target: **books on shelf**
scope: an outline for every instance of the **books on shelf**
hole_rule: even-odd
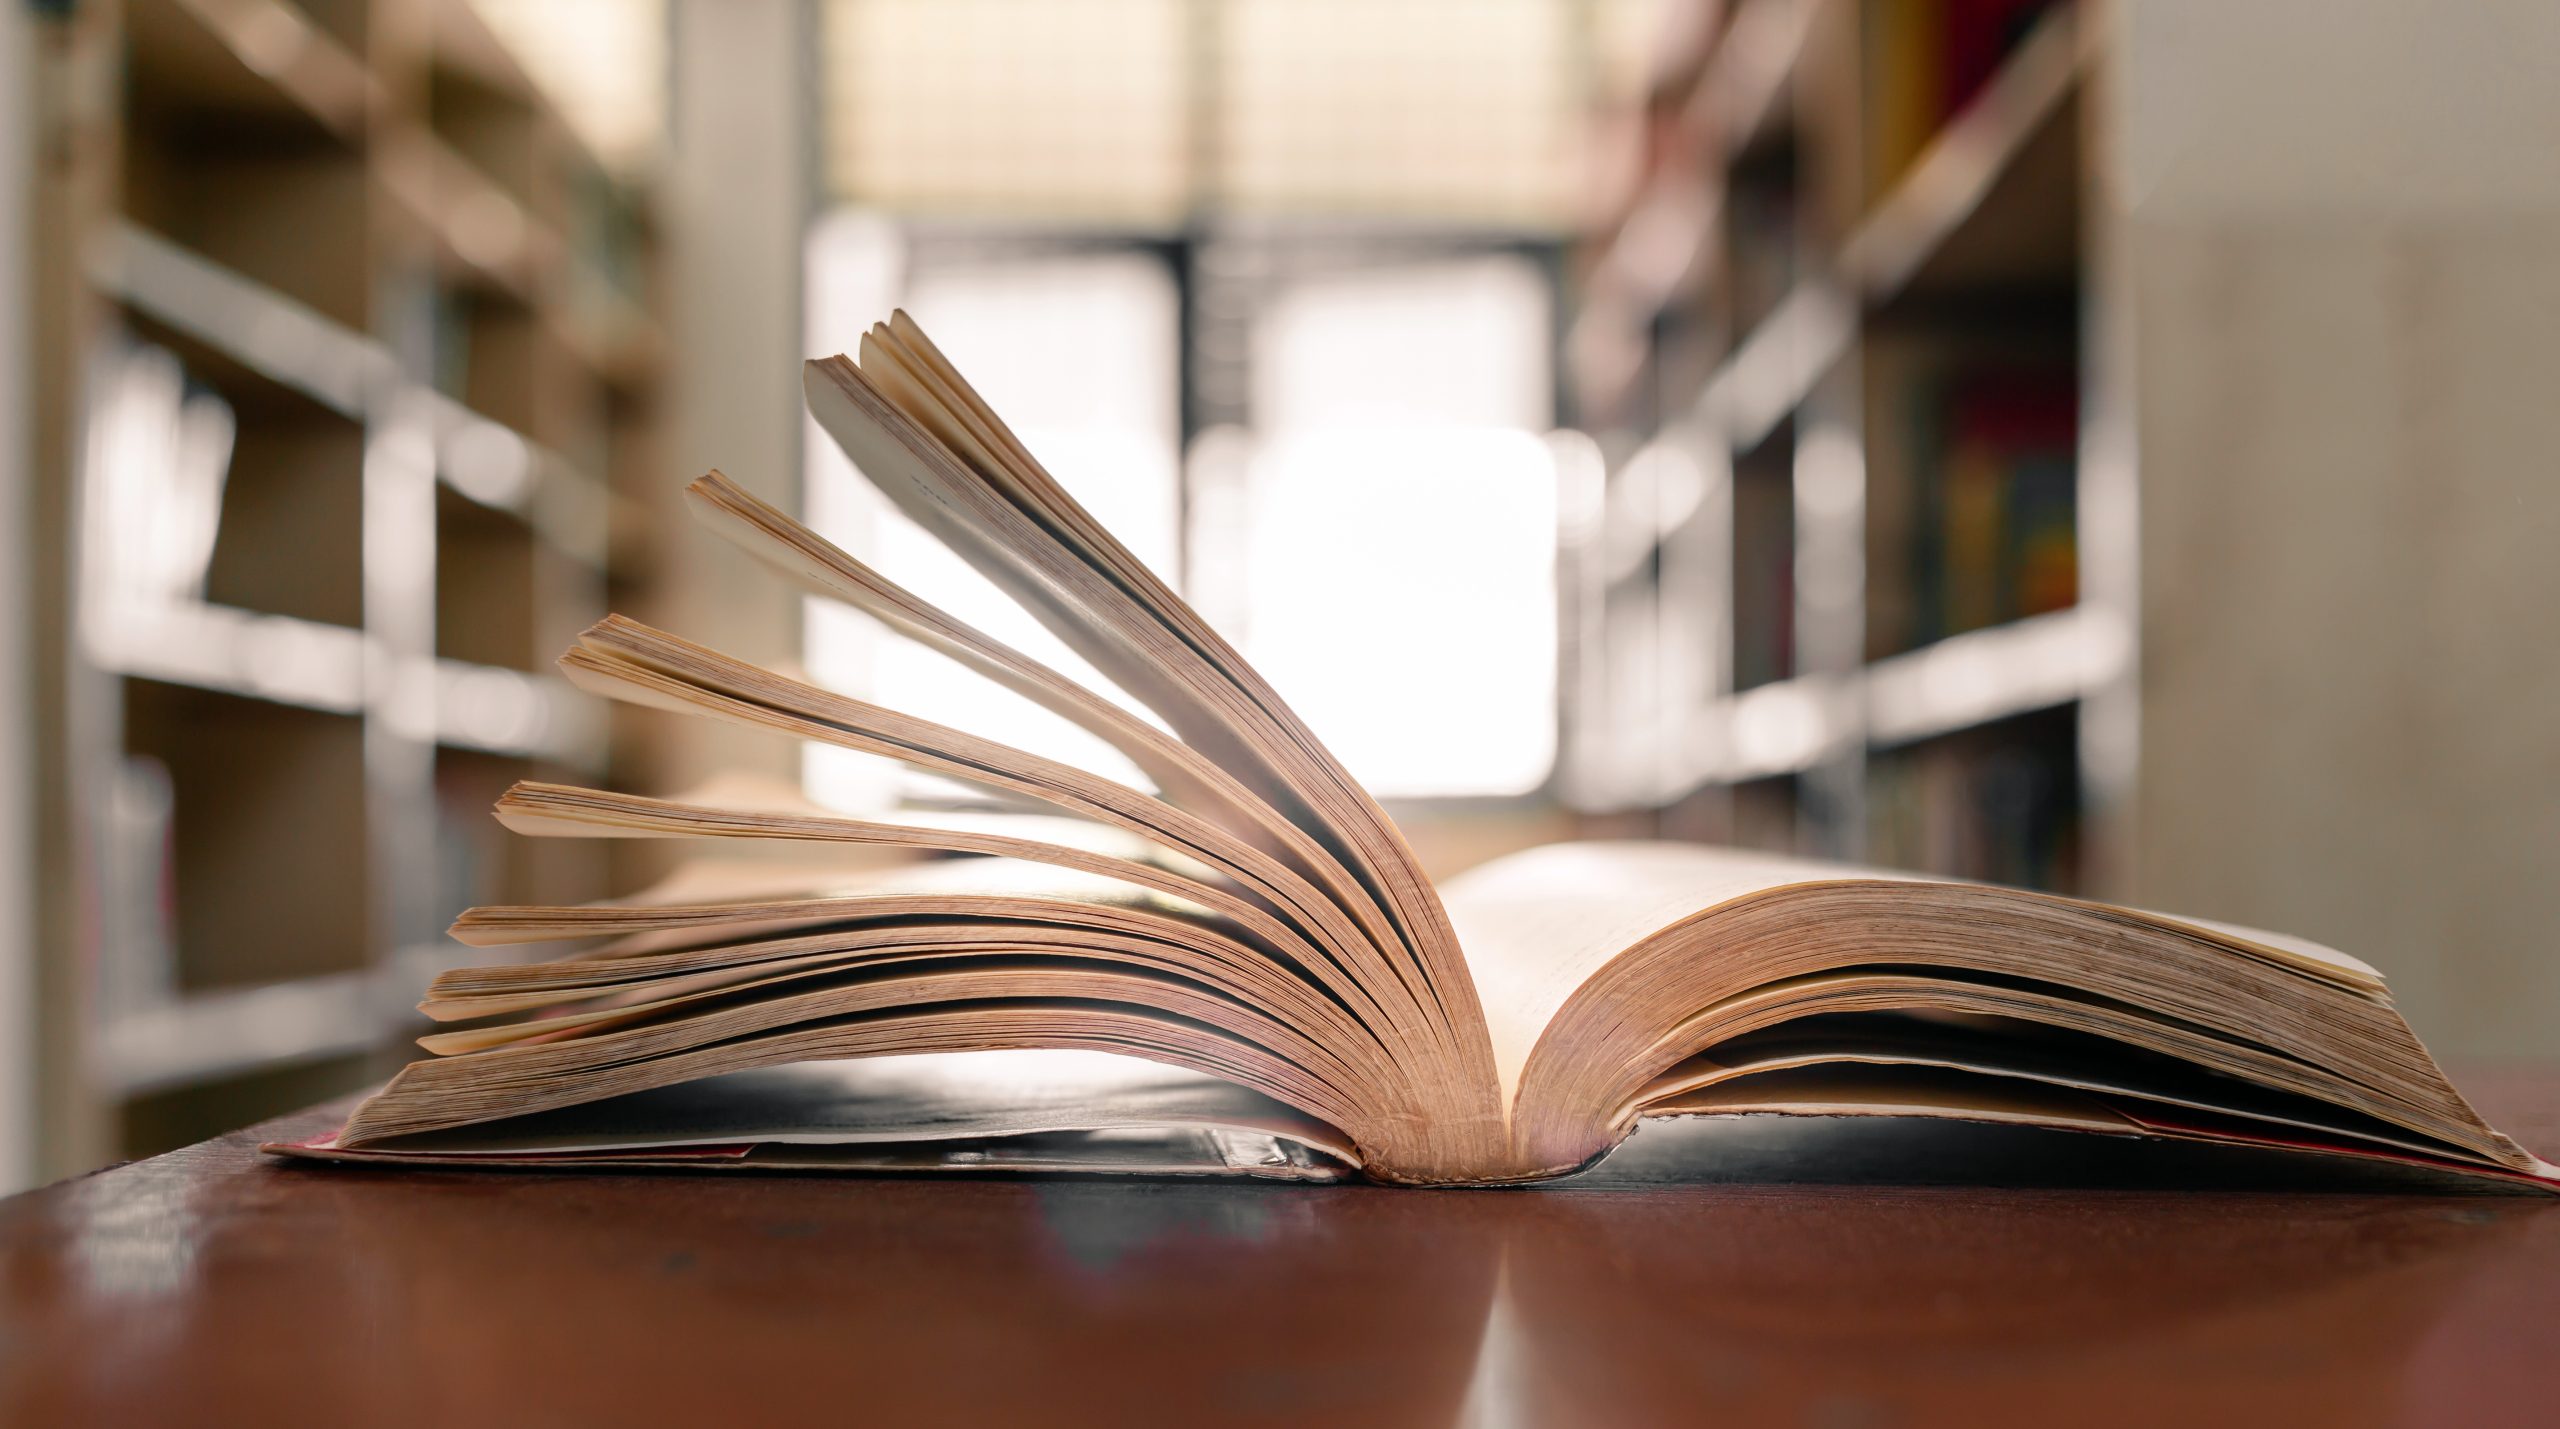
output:
[[[1913,498],[1910,504],[1908,630],[1874,632],[1874,639],[1903,648],[2069,606],[2077,600],[2076,454],[2078,437],[2078,397],[2069,372],[1993,366],[1963,368],[1911,383],[1905,417]]]
[[[2078,795],[2076,722],[2070,709],[2037,712],[1905,747],[1875,751],[1868,757],[1865,856],[1885,865],[2018,886],[2070,892],[2078,885],[2082,826]]]
[[[1865,114],[1869,195],[1881,194],[1906,172],[1948,120],[1979,95],[2011,53],[2057,0],[1869,0],[1862,32],[1870,98]]]
[[[1792,435],[1791,429],[1735,462],[1732,491],[1732,582],[1733,639],[1731,684],[1737,691],[1784,679],[1795,673],[1796,544]]]
[[[807,684],[619,616],[594,625],[561,660],[573,682],[631,703],[888,756],[1055,811],[1049,818],[895,823],[525,783],[500,800],[499,818],[526,836],[771,840],[812,851],[899,847],[972,857],[833,879],[794,866],[609,904],[473,909],[455,931],[475,945],[577,944],[540,962],[459,969],[437,977],[423,1009],[448,1027],[335,1135],[277,1153],[390,1164],[1125,1170],[1460,1185],[1540,1180],[1590,1163],[1647,1117],[1736,1114],[1921,1115],[2300,1149],[2560,1187],[2560,1172],[2487,1125],[2428,1057],[2369,966],[2283,935],[2022,893],[1688,845],[1583,842],[1516,854],[1435,889],[1392,822],[1247,662],[1058,486],[918,328],[901,315],[806,375],[817,422],[901,509],[1031,611],[1147,713],[1113,701],[934,609],[715,472],[689,489],[696,514],[795,582],[856,607],[1110,742],[1143,772],[1149,788],[1119,782]],[[916,1062],[915,1057],[999,1051],[1056,1058]]]

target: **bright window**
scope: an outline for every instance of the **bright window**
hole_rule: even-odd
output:
[[[1529,259],[1493,255],[1410,264],[1289,284],[1263,312],[1254,340],[1253,446],[1242,505],[1243,645],[1253,661],[1367,787],[1383,796],[1511,795],[1544,782],[1555,756],[1557,470],[1545,433],[1551,419],[1547,290]]]

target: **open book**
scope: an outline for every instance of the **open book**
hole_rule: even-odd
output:
[[[1237,652],[1066,494],[917,327],[900,314],[845,356],[807,364],[810,409],[859,469],[901,509],[1038,618],[1129,700],[1101,695],[926,604],[715,472],[688,490],[705,522],[807,589],[848,603],[1108,742],[1145,775],[1146,789],[824,690],[617,616],[592,627],[560,663],[575,684],[609,697],[872,753],[1054,811],[1014,821],[876,823],[807,810],[719,807],[552,785],[519,785],[496,812],[521,835],[799,841],[967,854],[857,881],[582,906],[475,908],[453,930],[472,945],[593,942],[568,956],[445,973],[422,1008],[449,1029],[332,1137],[280,1153],[388,1163],[1129,1170],[1440,1183],[1508,1183],[1565,1174],[1604,1154],[1645,1117],[1740,1113],[1929,1115],[2355,1154],[2551,1184],[2555,1169],[2487,1125],[2431,1060],[2365,964],[2288,937],[2027,893],[1672,844],[1565,844],[1505,858],[1435,890],[1390,819]]]

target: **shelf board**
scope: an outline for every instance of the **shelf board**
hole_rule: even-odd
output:
[[[130,1097],[290,1065],[386,1050],[401,1031],[420,1020],[413,1006],[435,975],[457,968],[525,960],[530,950],[477,948],[451,943],[421,943],[400,948],[376,967],[288,981],[201,992],[102,1019],[97,1050],[101,1080],[118,1096]]]
[[[1680,742],[1684,758],[1671,795],[1675,797],[1700,787],[1796,773],[1815,767],[1858,739],[1855,679],[1830,675],[1805,675],[1755,686],[1714,702],[1693,722]]]
[[[198,602],[100,604],[90,609],[83,631],[85,649],[96,666],[114,673],[327,713],[358,717],[369,708],[369,671],[390,666],[377,640],[358,629]],[[593,764],[601,747],[601,723],[587,700],[556,677],[448,660],[419,663],[424,678],[394,677],[387,711],[394,725],[413,738],[457,748],[585,766]]]
[[[193,117],[211,116],[277,131],[312,130],[350,144],[359,143],[377,86],[362,60],[292,5],[276,0],[129,0],[124,15],[130,80],[151,97]]]
[[[603,745],[603,725],[590,699],[556,677],[534,675],[510,669],[438,658],[433,667],[434,742],[447,747],[513,757],[541,759],[582,768],[597,766]]]
[[[381,141],[379,167],[385,190],[431,243],[440,272],[449,281],[515,302],[553,333],[581,364],[604,381],[628,386],[633,373],[650,368],[665,346],[663,333],[641,305],[600,277],[593,280],[607,296],[602,304],[574,299],[567,291],[578,276],[567,271],[579,261],[564,237],[459,151],[431,132],[413,127]]]
[[[1819,0],[1743,0],[1722,32],[1681,115],[1685,124],[1708,140],[1728,165],[1788,124],[1788,83],[1800,64]]]
[[[1675,160],[1641,177],[1607,228],[1610,237],[1584,277],[1582,303],[1566,345],[1582,364],[1606,367],[1611,349],[1624,349],[1650,321],[1712,271],[1713,236],[1723,207],[1721,187],[1703,180],[1693,164]],[[1718,166],[1727,169],[1785,125],[1787,85],[1803,54],[1816,6],[1811,0],[1745,0],[1714,41],[1680,110],[1679,127]],[[1613,379],[1600,372],[1599,386],[1621,386],[1631,370]]]
[[[638,301],[600,274],[591,274],[594,290],[586,300],[572,301],[556,317],[557,327],[570,349],[589,370],[605,383],[628,390],[662,364],[667,343],[664,331]]]
[[[1877,660],[1852,675],[1805,675],[1744,690],[1712,703],[1683,735],[1685,773],[1673,790],[1657,791],[1673,798],[1694,788],[1806,771],[1853,745],[1890,748],[2074,701],[2120,676],[2132,660],[2131,640],[2121,620],[2096,607],[2081,606],[1952,636],[1910,652]]]
[[[1807,398],[1826,371],[1839,361],[1857,335],[1860,313],[1854,295],[1828,279],[1807,279],[1795,286],[1737,346],[1705,383],[1695,402],[1695,413],[1724,435],[1735,452],[1746,452],[1762,443]]]
[[[1787,82],[1801,57],[1815,7],[1809,0],[1745,0],[1716,40],[1681,107],[1679,125],[1717,165],[1730,165],[1782,123]],[[1656,309],[1679,290],[1681,276],[1694,271],[1716,219],[1717,195],[1688,164],[1675,163],[1644,175],[1607,226],[1611,237],[1590,271],[1592,291],[1632,301],[1641,309]]]
[[[476,505],[520,518],[547,544],[581,564],[600,570],[604,564],[612,498],[604,482],[557,453],[441,392],[418,389],[435,430],[438,476],[449,489]]]
[[[532,109],[548,113],[551,108],[547,97],[504,42],[468,0],[436,0],[426,7],[428,19],[427,37],[433,62]]]
[[[1755,444],[1806,396],[1855,339],[1862,314],[1888,302],[1955,239],[2074,93],[2097,48],[2100,27],[2083,21],[2072,3],[2053,6],[1971,103],[1944,127],[1825,264],[1800,283],[1740,340],[1702,386],[1692,410],[1726,428],[1737,451]],[[1630,248],[1622,258],[1615,242],[1604,256],[1597,320],[1641,325],[1678,287],[1665,281],[1667,242],[1629,226],[1619,236]],[[1678,270],[1683,275],[1698,265],[1693,257]],[[1577,346],[1598,345],[1577,333]],[[1737,14],[1737,25],[1758,6]],[[1616,276],[1618,266],[1637,276]]]
[[[399,378],[398,364],[384,347],[303,305],[129,221],[99,234],[87,264],[91,281],[101,291],[274,382],[299,393],[350,419],[362,420],[381,388]]]
[[[1708,265],[1703,261],[1711,250],[1705,240],[1717,221],[1720,197],[1694,174],[1684,172],[1660,175],[1645,184],[1584,279],[1583,320],[1610,323],[1632,332],[1693,286]]]
[[[2096,606],[2076,606],[1942,639],[1919,649],[1870,663],[1865,674],[1866,737],[1870,745],[1882,747],[1928,739],[2008,717],[2071,702],[2119,676],[2131,662],[2131,641],[2122,622]]]
[[[514,47],[492,29],[483,15],[467,0],[434,0],[428,7],[430,22],[427,33],[431,61],[490,90],[519,101],[542,116],[543,122],[569,156],[599,174],[613,171],[520,60]]]
[[[538,309],[544,303],[547,277],[555,270],[563,246],[558,235],[448,143],[422,127],[410,125],[383,136],[376,147],[383,188],[431,240],[440,265],[450,274]]]
[[[93,601],[84,613],[81,637],[90,661],[111,672],[334,714],[360,715],[366,706],[366,674],[375,644],[362,630],[200,602],[114,603]]]
[[[2081,26],[2073,6],[2064,3],[2051,10],[1973,102],[1942,131],[1846,241],[1827,272],[1803,280],[1748,334],[1704,385],[1696,410],[1728,431],[1737,451],[1754,445],[1802,402],[1855,338],[1862,313],[1890,299],[1956,233],[2071,92],[2090,55],[2095,26]]]
[[[89,259],[90,280],[99,290],[259,376],[357,422],[413,397],[424,404],[435,426],[438,478],[467,500],[524,518],[554,548],[591,567],[603,564],[610,499],[605,483],[558,454],[441,393],[410,382],[385,346],[137,224],[121,223],[101,234]]]
[[[1842,245],[1835,267],[1870,306],[1890,299],[1979,212],[2001,178],[2011,171],[2071,95],[2094,53],[2100,26],[2084,22],[2071,3],[2054,4],[1971,102],[1948,122]]]
[[[200,993],[100,1020],[94,1052],[98,1079],[115,1094],[128,1097],[284,1066],[383,1049],[414,990],[371,969]]]

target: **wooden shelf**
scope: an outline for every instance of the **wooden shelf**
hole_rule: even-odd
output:
[[[187,1115],[263,1116],[260,1087],[316,1096],[366,1072],[416,995],[413,957],[439,930],[438,771],[465,768],[584,778],[606,762],[602,708],[548,671],[548,660],[601,611],[619,506],[610,482],[651,467],[649,395],[665,342],[648,308],[648,205],[610,177],[464,0],[127,0],[73,10],[58,28],[64,162],[48,168],[43,252],[65,255],[43,291],[48,370],[110,373],[118,387],[67,381],[65,433],[134,410],[123,431],[146,453],[169,367],[128,342],[173,356],[194,414],[189,458],[214,451],[215,395],[232,419],[209,558],[195,581],[195,533],[173,525],[123,558],[68,563],[60,620],[68,717],[46,759],[101,775],[66,780],[45,816],[66,826],[121,828],[158,803],[175,811],[170,837],[82,845],[41,911],[50,944],[116,969],[116,998],[53,1009],[76,1032],[47,1076],[91,1099],[64,1116],[85,1139],[69,1158],[158,1149],[130,1140]],[[53,501],[113,530],[112,504],[141,509],[159,488],[64,437],[47,449]],[[153,909],[163,880],[179,889],[174,921],[93,919],[97,908]],[[562,897],[605,893],[600,881],[547,877]],[[323,891],[277,901],[276,868]],[[209,491],[192,471],[168,478],[172,491]]]
[[[1944,639],[1919,649],[1872,663],[1865,672],[1866,734],[1871,745],[1887,746],[1930,738],[2016,715],[2067,703],[2119,676],[2132,659],[2131,634],[2100,610],[2078,606]]]
[[[127,757],[149,757],[165,767],[171,789],[166,875],[174,889],[171,929],[177,992],[351,970],[366,964],[371,912],[364,726],[358,719],[153,681],[131,680],[125,688],[124,747]],[[292,896],[278,896],[279,877],[291,879]]]
[[[126,60],[139,105],[161,117],[237,137],[245,133],[272,140],[325,136],[350,145],[360,142],[377,88],[363,61],[296,6],[277,0],[126,0],[125,15]]]
[[[1821,6],[1820,0],[1747,0],[1736,6],[1681,117],[1728,166],[1741,161],[1753,150],[1768,144],[1793,122],[1787,101],[1789,88],[1804,57],[1807,41]]]
[[[97,288],[154,326],[143,336],[177,350],[191,373],[232,395],[246,393],[257,402],[257,383],[270,384],[351,420],[369,420],[421,404],[434,430],[438,474],[450,489],[475,503],[522,517],[556,549],[591,567],[602,564],[611,497],[603,481],[513,427],[472,411],[460,401],[409,381],[391,353],[377,341],[144,228],[123,222],[101,236],[89,258],[90,279]]]
[[[379,643],[358,629],[196,602],[95,609],[83,637],[86,655],[103,670],[140,679],[328,714],[363,715],[375,697],[366,673],[388,663]],[[382,697],[429,712],[418,737],[447,746],[586,767],[595,763],[603,730],[589,699],[553,676],[456,660],[435,660],[401,686],[381,691]]]
[[[376,189],[364,152],[334,143],[228,141],[181,116],[153,111],[137,114],[122,150],[113,202],[124,219],[350,330],[370,330],[377,296],[369,253]]]
[[[407,222],[428,240],[444,279],[503,294],[529,306],[540,300],[543,270],[557,259],[559,240],[506,191],[431,132],[413,128],[382,139],[377,159],[383,187]]]
[[[439,491],[435,507],[436,589],[435,649],[438,659],[531,672],[556,655],[558,642],[545,638],[559,632],[542,630],[535,614],[541,610],[546,558],[553,559],[529,524],[506,512],[468,502],[447,489]]]
[[[1747,335],[1698,396],[1698,411],[1731,433],[1737,445],[1752,445],[1807,396],[1852,344],[1863,310],[1884,305],[1954,239],[1994,231],[1969,222],[2014,159],[2026,153],[2070,95],[2087,54],[2072,9],[2064,4],[2047,16],[1976,102],[1954,121],[1844,244],[1825,275],[1804,281]],[[2045,254],[2038,252],[2038,277],[2058,280]],[[1964,269],[1977,273],[1987,264],[1973,258]]]
[[[431,416],[439,475],[448,491],[476,505],[517,518],[555,551],[591,568],[602,568],[613,499],[606,482],[509,426],[481,415],[443,393],[419,389],[414,394]]]
[[[434,65],[471,78],[474,82],[532,110],[539,110],[545,102],[535,82],[468,0],[432,0],[428,5],[428,40]]]
[[[2076,266],[2076,234],[2055,234],[2048,216],[2022,225],[2020,207],[2056,192],[2074,193],[2078,182],[2077,125],[2059,126],[2094,51],[2096,26],[2083,24],[2074,5],[2057,4],[2040,19],[1979,94],[1942,129],[1842,246],[1834,267],[1870,306],[1889,300],[1935,259],[1970,274],[1999,273],[2005,279],[2023,269],[2068,281]],[[2039,180],[2002,195],[2000,185],[2032,157]],[[1991,253],[1947,253],[1958,241],[1994,248]],[[2063,244],[2058,265],[2053,248],[2057,236]],[[2008,204],[1992,204],[1995,194],[2011,199]]]
[[[127,302],[120,327],[126,340],[172,353],[190,388],[211,393],[231,419],[227,452],[220,452],[218,517],[201,577],[203,598],[210,604],[321,625],[353,627],[363,624],[361,503],[367,442],[359,395],[323,379],[315,369],[328,354],[349,352],[324,322],[283,306],[238,305],[239,327],[225,329],[218,314],[231,303],[205,304],[212,312],[189,312],[181,305]],[[140,520],[145,514],[100,507],[83,513],[90,521]],[[156,313],[171,313],[187,321],[184,327],[162,322]],[[143,491],[123,491],[113,501],[143,500]],[[83,578],[113,580],[111,568]],[[279,550],[301,553],[299,559],[277,559]]]
[[[1567,352],[1580,421],[1627,458],[1609,475],[1599,532],[1570,556],[1598,669],[1575,684],[1566,797],[1617,826],[1856,858],[1869,838],[1867,767],[1886,769],[1877,798],[1954,786],[1947,761],[2021,729],[2071,723],[2074,705],[2129,678],[2131,620],[2102,605],[2049,608],[2078,591],[2074,441],[2087,268],[2082,221],[2088,85],[2103,29],[2067,0],[2043,8],[1985,74],[1946,36],[1918,37],[1943,51],[1901,48],[1900,13],[1840,0],[1742,0],[1705,50],[1650,99],[1649,168],[1597,234]],[[1947,112],[1922,143],[1896,142],[1880,56],[1928,64]],[[1695,491],[1665,500],[1663,452],[1694,456]],[[1689,671],[1703,659],[1715,666],[1701,693]],[[2078,877],[2052,861],[2036,877]]]
[[[397,363],[384,348],[357,331],[146,228],[129,222],[110,226],[91,245],[87,272],[100,290],[200,345],[205,350],[351,419],[366,416],[376,391],[397,375]]]
[[[1753,687],[1715,702],[1689,728],[1685,742],[1690,765],[1670,788],[1656,793],[1655,801],[1668,801],[1702,785],[1735,783],[1810,770],[1843,746],[1856,744],[1858,723],[1852,682],[1831,676],[1801,676]]]
[[[1769,146],[1788,125],[1785,98],[1816,8],[1815,0],[1742,0],[1681,94],[1673,96],[1673,134],[1715,170],[1729,167],[1753,151]],[[1647,314],[1669,301],[1692,275],[1723,195],[1695,169],[1675,163],[1656,167],[1630,194],[1616,216],[1602,226],[1609,235],[1586,276],[1585,301],[1623,304]]]
[[[97,1048],[100,1079],[126,1097],[135,1097],[334,1059],[379,1057],[387,1039],[425,1025],[415,1010],[418,992],[439,973],[457,967],[505,960],[506,949],[471,949],[450,942],[403,946],[376,968],[259,985],[201,991],[117,1020]]]
[[[440,659],[433,666],[435,722],[434,742],[447,749],[542,761],[558,767],[591,772],[602,766],[604,720],[593,699],[556,677]]]
[[[481,88],[534,109],[551,132],[545,137],[573,166],[602,174],[609,167],[574,126],[566,123],[508,45],[491,29],[471,0],[421,0],[428,13],[428,56],[431,67],[462,76]]]
[[[383,1046],[392,1017],[386,1001],[404,994],[375,972],[357,971],[197,994],[120,1018],[105,1031],[97,1051],[99,1076],[122,1097],[137,1097],[279,1067],[375,1052]]]
[[[1755,445],[1848,350],[1863,312],[1890,304],[1923,275],[1932,292],[2012,280],[2023,266],[2048,282],[2068,285],[2077,255],[2077,225],[2049,210],[2052,182],[2030,181],[2005,189],[2001,182],[2031,164],[2037,181],[2059,170],[2077,182],[2077,88],[2096,45],[2096,27],[2081,24],[2074,5],[2056,4],[1974,101],[1953,119],[1835,250],[1754,323],[1695,395],[1694,412],[1728,430],[1738,446]],[[1672,173],[1646,184],[1587,279],[1586,314],[1631,332],[1652,321],[1700,271],[1726,201],[1688,175]],[[1762,0],[1741,7],[1733,24],[1766,10],[1773,34],[1786,22],[1797,46],[1802,44],[1800,6],[1791,0]],[[1763,136],[1774,121],[1755,121],[1747,132]],[[1789,50],[1778,83],[1791,72],[1797,51]],[[1768,104],[1752,90],[1736,105]],[[1726,151],[1727,163],[1744,154],[1737,146]]]
[[[656,366],[664,340],[660,327],[636,299],[577,258],[557,225],[439,136],[420,130],[386,142],[381,179],[404,220],[434,252],[440,277],[453,290],[511,303],[544,328],[582,365],[603,379],[627,383]]]
[[[102,669],[121,674],[325,713],[355,715],[367,707],[366,671],[376,658],[364,632],[347,627],[202,603],[171,602],[166,604],[105,606],[89,611],[82,636],[88,657]]]
[[[516,202],[545,226],[558,228],[566,214],[561,166],[565,145],[545,129],[546,112],[531,85],[502,78],[492,83],[486,65],[463,68],[452,65],[452,51],[439,44],[431,46],[424,107],[429,132],[463,165]]]
[[[2074,701],[2120,674],[2131,657],[2130,635],[2095,611],[2074,608],[1952,637],[1915,651],[1870,663],[1854,676],[1808,675],[1762,684],[1713,702],[1686,737],[1685,766],[1666,787],[1647,792],[1651,802],[1668,802],[1703,784],[1726,784],[1808,770],[1847,744],[1881,749],[1927,740]]]

